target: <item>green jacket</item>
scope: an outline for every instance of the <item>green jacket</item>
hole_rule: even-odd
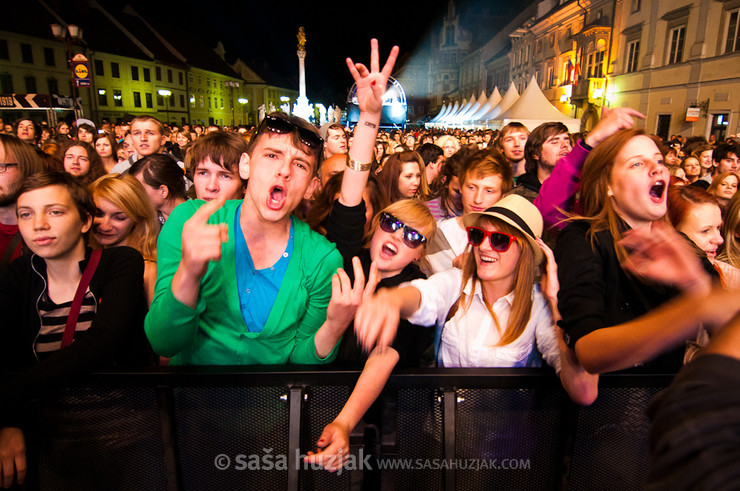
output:
[[[168,219],[158,238],[158,271],[154,299],[145,322],[145,331],[154,350],[162,356],[171,357],[171,364],[219,365],[280,364],[290,363],[303,364],[329,363],[336,356],[336,348],[325,359],[317,358],[313,337],[326,319],[326,311],[331,295],[331,277],[342,264],[342,259],[335,246],[293,216],[294,249],[278,294],[263,330],[259,333],[249,332],[240,310],[235,263],[235,236],[233,228],[236,211],[241,201],[229,201],[209,218],[209,223],[226,223],[229,228],[228,242],[222,245],[222,259],[217,262],[212,261],[200,283],[200,294],[196,308],[192,309],[175,299],[171,290],[171,283],[181,259],[181,241],[183,225],[205,201],[193,200],[178,206]]]

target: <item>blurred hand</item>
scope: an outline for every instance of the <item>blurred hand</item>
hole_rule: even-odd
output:
[[[611,109],[603,107],[601,118],[595,127],[589,132],[584,141],[590,146],[594,147],[613,134],[622,129],[629,129],[633,127],[635,123],[633,118],[646,119],[643,114],[633,109],[625,107],[613,108]]]

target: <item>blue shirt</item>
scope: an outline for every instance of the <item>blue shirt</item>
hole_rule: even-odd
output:
[[[235,238],[235,261],[240,307],[243,318],[250,332],[261,332],[265,325],[280,288],[288,266],[293,249],[294,241],[294,227],[291,219],[289,239],[285,250],[279,260],[271,267],[259,270],[255,269],[253,262],[240,225],[240,214],[241,204],[236,211],[234,222]]]

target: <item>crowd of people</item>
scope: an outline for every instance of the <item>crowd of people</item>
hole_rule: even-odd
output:
[[[76,374],[102,369],[152,365],[332,364],[364,370],[343,410],[325,430],[308,459],[336,471],[348,454],[350,432],[378,396],[394,367],[553,367],[572,401],[588,406],[598,397],[598,374],[617,371],[675,373],[702,350],[740,308],[740,148],[735,140],[712,144],[699,137],[662,139],[635,128],[642,114],[629,108],[604,109],[601,119],[589,133],[571,134],[562,123],[550,122],[531,129],[513,122],[498,130],[380,130],[382,95],[398,54],[396,46],[381,68],[376,40],[372,40],[370,66],[346,60],[357,86],[360,117],[352,132],[337,123],[317,128],[296,116],[269,113],[257,127],[174,126],[145,115],[124,123],[62,122],[53,127],[25,119],[0,127],[0,304],[4,314],[0,366],[5,375],[0,381],[0,486],[23,481],[26,470],[24,435],[32,402]]]

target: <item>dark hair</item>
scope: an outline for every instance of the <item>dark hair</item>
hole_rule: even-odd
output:
[[[316,176],[323,160],[323,144],[315,148],[311,148],[301,141],[297,132],[293,130],[292,135],[292,142],[293,146],[314,157],[313,175]],[[282,119],[298,127],[305,129],[314,133],[320,137],[319,132],[316,127],[304,119],[296,116],[288,115],[282,112],[277,111],[269,114],[268,116]],[[247,153],[251,156],[258,141],[262,135],[270,131],[266,125],[262,124],[258,127],[256,134],[251,140],[247,148]]]
[[[167,199],[186,198],[186,193],[184,177],[184,172],[173,158],[167,154],[153,154],[142,158],[135,162],[130,169],[129,173],[134,176],[141,174],[145,183],[156,189],[163,185],[167,187],[169,193]]]
[[[564,133],[568,134],[568,128],[561,122],[547,122],[537,127],[530,133],[524,148],[525,166],[525,172],[532,174],[536,174],[538,160],[541,155],[543,143],[550,137]]]
[[[420,197],[426,197],[426,182],[424,170],[424,164],[421,158],[416,151],[405,151],[391,154],[378,175],[378,180],[387,197],[391,203],[404,199],[398,188],[400,175],[404,164],[409,162],[414,163],[418,166],[421,176],[420,184],[417,193]]]
[[[83,124],[78,125],[75,132],[75,136],[77,137],[79,130],[82,129],[86,130],[88,132],[93,135],[93,141],[94,141],[97,131],[92,125],[85,123],[81,123]]]
[[[425,165],[435,162],[444,152],[442,148],[432,143],[425,143],[420,146],[417,151],[422,158]]]
[[[73,147],[80,147],[86,150],[89,161],[89,170],[87,174],[79,178],[86,186],[100,177],[106,174],[101,158],[97,153],[93,146],[86,142],[78,140],[71,140],[63,149],[61,156],[62,166],[64,163],[64,157],[69,149]]]
[[[37,142],[39,140],[41,131],[40,130],[40,126],[30,118],[21,118],[17,120],[13,125],[14,129],[14,133],[17,137],[18,131],[18,126],[21,122],[25,121],[29,121],[32,125],[34,129],[34,142]]]
[[[66,188],[70,195],[74,203],[82,222],[86,223],[88,219],[94,217],[96,208],[92,194],[87,187],[80,180],[65,172],[41,172],[28,176],[23,182],[19,190],[18,196],[34,190],[56,185]]]
[[[729,154],[733,152],[736,156],[740,157],[740,147],[735,144],[722,143],[717,146],[713,151],[712,156],[712,160],[718,164],[722,160],[728,158]]]
[[[239,174],[239,161],[242,155],[247,152],[247,145],[243,138],[236,133],[223,131],[217,131],[209,133],[198,139],[190,146],[188,156],[190,162],[189,171],[189,176],[192,181],[193,173],[197,164],[207,159],[229,171]]]

